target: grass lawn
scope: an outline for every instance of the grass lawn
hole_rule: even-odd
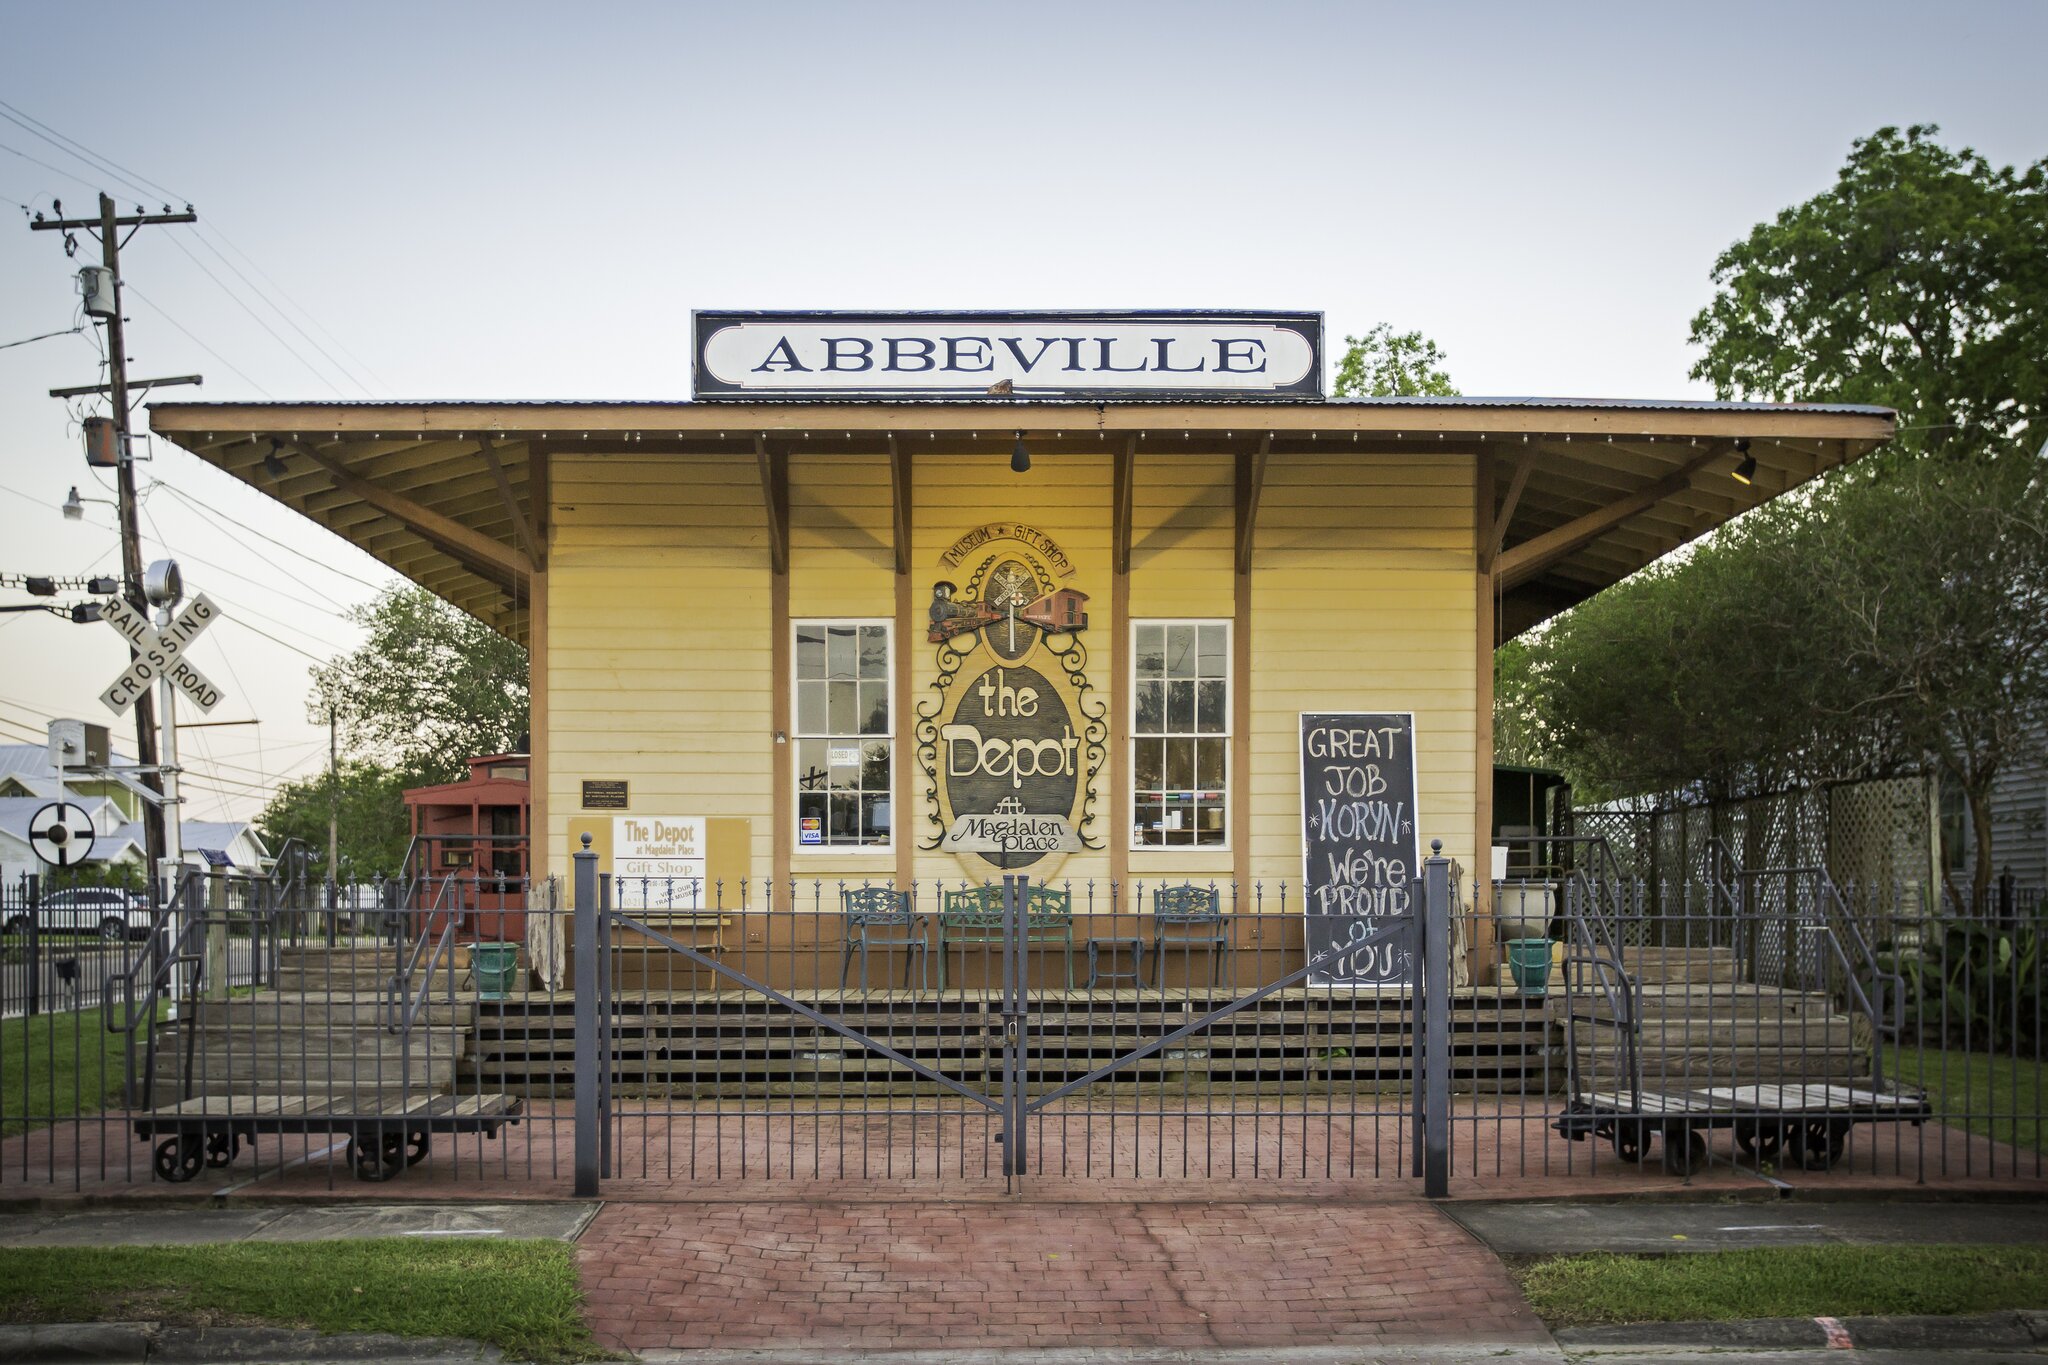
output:
[[[1582,1325],[1785,1317],[1889,1315],[1945,1315],[2048,1307],[2048,1248],[2001,1247],[1829,1245],[1640,1257],[1607,1253],[1540,1258],[1512,1269],[1535,1311],[1553,1328]]]
[[[349,1332],[468,1338],[496,1345],[513,1357],[551,1363],[604,1357],[584,1323],[572,1247],[556,1241],[477,1239],[426,1243],[406,1238],[312,1243],[249,1243],[180,1247],[0,1249],[0,1322],[150,1320],[202,1326],[264,1324]]]
[[[1902,1085],[1925,1089],[1937,1114],[1988,1114],[1996,1117],[1954,1118],[1948,1122],[1972,1133],[2034,1151],[2047,1151],[2048,1130],[2039,1116],[2045,1115],[2041,1062],[1962,1051],[1903,1047],[1893,1049],[1888,1076]]]
[[[94,1114],[118,1099],[124,1076],[124,1038],[105,1030],[99,1008],[76,1012],[0,1021],[0,1136],[12,1136],[74,1114]]]

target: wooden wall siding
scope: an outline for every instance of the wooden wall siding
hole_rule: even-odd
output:
[[[689,459],[564,454],[552,460],[554,529],[549,581],[549,865],[564,869],[568,820],[580,814],[580,781],[585,778],[626,778],[634,813],[750,817],[754,876],[765,876],[772,861],[770,665],[768,542],[757,461],[751,454]]]
[[[769,877],[773,865],[772,694],[788,680],[772,677],[769,551],[757,462],[751,457],[564,455],[555,457],[547,629],[549,866],[564,870],[568,821],[579,814],[582,778],[625,777],[635,812],[745,817],[753,823],[751,876]],[[1315,708],[1414,709],[1419,721],[1422,832],[1474,867],[1475,680],[1474,468],[1470,459],[1274,456],[1260,507],[1252,573],[1250,769],[1233,775],[1233,797],[1251,801],[1251,875],[1266,881],[1299,881],[1298,712]],[[1102,698],[1122,706],[1126,681],[1111,676],[1111,640],[1128,625],[1111,613],[1112,463],[1109,457],[1037,455],[1028,474],[1010,471],[1008,442],[915,453],[909,631],[898,630],[911,685],[896,701],[902,818],[922,822],[925,811],[910,722],[936,671],[921,625],[933,580],[972,574],[942,569],[938,555],[966,530],[1001,517],[1031,522],[1060,542],[1079,569],[1073,584],[1090,594],[1090,676]],[[791,615],[881,617],[896,615],[886,457],[796,454],[791,460]],[[1130,615],[1230,618],[1233,610],[1232,467],[1229,456],[1140,454],[1136,470]],[[1110,818],[1113,784],[1127,780],[1123,753],[1113,750],[1097,785],[1093,833],[1106,847],[1069,857],[1057,875],[1075,881],[1109,875],[1108,843],[1129,838]],[[1131,853],[1131,877],[1230,876],[1232,853]],[[804,855],[794,859],[796,875],[891,877],[898,870],[891,855]],[[951,856],[918,853],[915,876],[955,880],[961,871]]]
[[[1253,772],[1248,776],[1252,805],[1252,875],[1262,880],[1300,880],[1298,713],[1310,709],[1408,710],[1416,713],[1421,841],[1437,838],[1469,870],[1475,868],[1475,594],[1474,461],[1448,454],[1426,458],[1398,456],[1272,457],[1259,510],[1252,569]]]

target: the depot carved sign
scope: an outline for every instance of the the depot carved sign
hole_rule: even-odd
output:
[[[963,536],[941,559],[949,567],[975,565],[964,586],[942,579],[933,585],[927,640],[937,647],[938,675],[917,710],[917,755],[929,783],[925,798],[932,832],[923,847],[953,852],[971,877],[1020,870],[1047,877],[1068,852],[1101,846],[1092,833],[1093,780],[1103,765],[1108,704],[1094,695],[1086,674],[1086,593],[1056,584],[1055,574],[1067,558],[1047,536],[1014,522],[1000,522]]]

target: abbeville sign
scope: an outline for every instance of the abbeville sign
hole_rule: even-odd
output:
[[[945,565],[967,569],[964,586],[944,578],[933,583],[927,639],[935,648],[938,670],[929,694],[916,708],[917,757],[929,783],[924,797],[930,834],[922,847],[952,852],[974,880],[1008,871],[1049,877],[1068,853],[1102,846],[1092,833],[1094,785],[1106,752],[1107,704],[1094,694],[1086,673],[1087,594],[1059,584],[1052,566],[1067,559],[1049,538],[1020,522],[991,523],[992,539],[970,533],[946,553]],[[969,540],[977,545],[971,554],[955,554]]]
[[[955,399],[1171,397],[1320,398],[1322,390],[1322,314],[1310,312],[1145,312],[785,313],[700,311],[695,314],[695,396],[700,399],[945,397]]]

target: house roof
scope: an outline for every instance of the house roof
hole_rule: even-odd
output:
[[[533,507],[545,504],[546,456],[557,452],[626,453],[679,460],[803,449],[885,454],[901,435],[936,441],[1009,440],[1022,428],[1037,455],[1134,453],[1137,479],[1150,461],[1190,453],[1328,454],[1331,450],[1486,457],[1498,524],[1481,541],[1498,574],[1500,635],[1510,636],[1574,604],[1755,505],[1881,446],[1896,430],[1890,410],[1857,405],[1528,397],[1245,401],[930,400],[677,402],[488,400],[268,403],[157,403],[149,409],[152,430],[311,519],[515,640],[525,642],[532,579],[544,540]],[[1757,466],[1748,485],[1728,476],[1747,455]]]
[[[64,779],[50,763],[46,744],[0,744],[0,776],[17,777],[37,792],[54,799],[63,794]],[[75,775],[74,781],[111,782],[143,796],[154,796],[147,787],[134,777],[119,772],[95,773]],[[132,763],[130,759],[116,753],[109,756],[115,765]]]

